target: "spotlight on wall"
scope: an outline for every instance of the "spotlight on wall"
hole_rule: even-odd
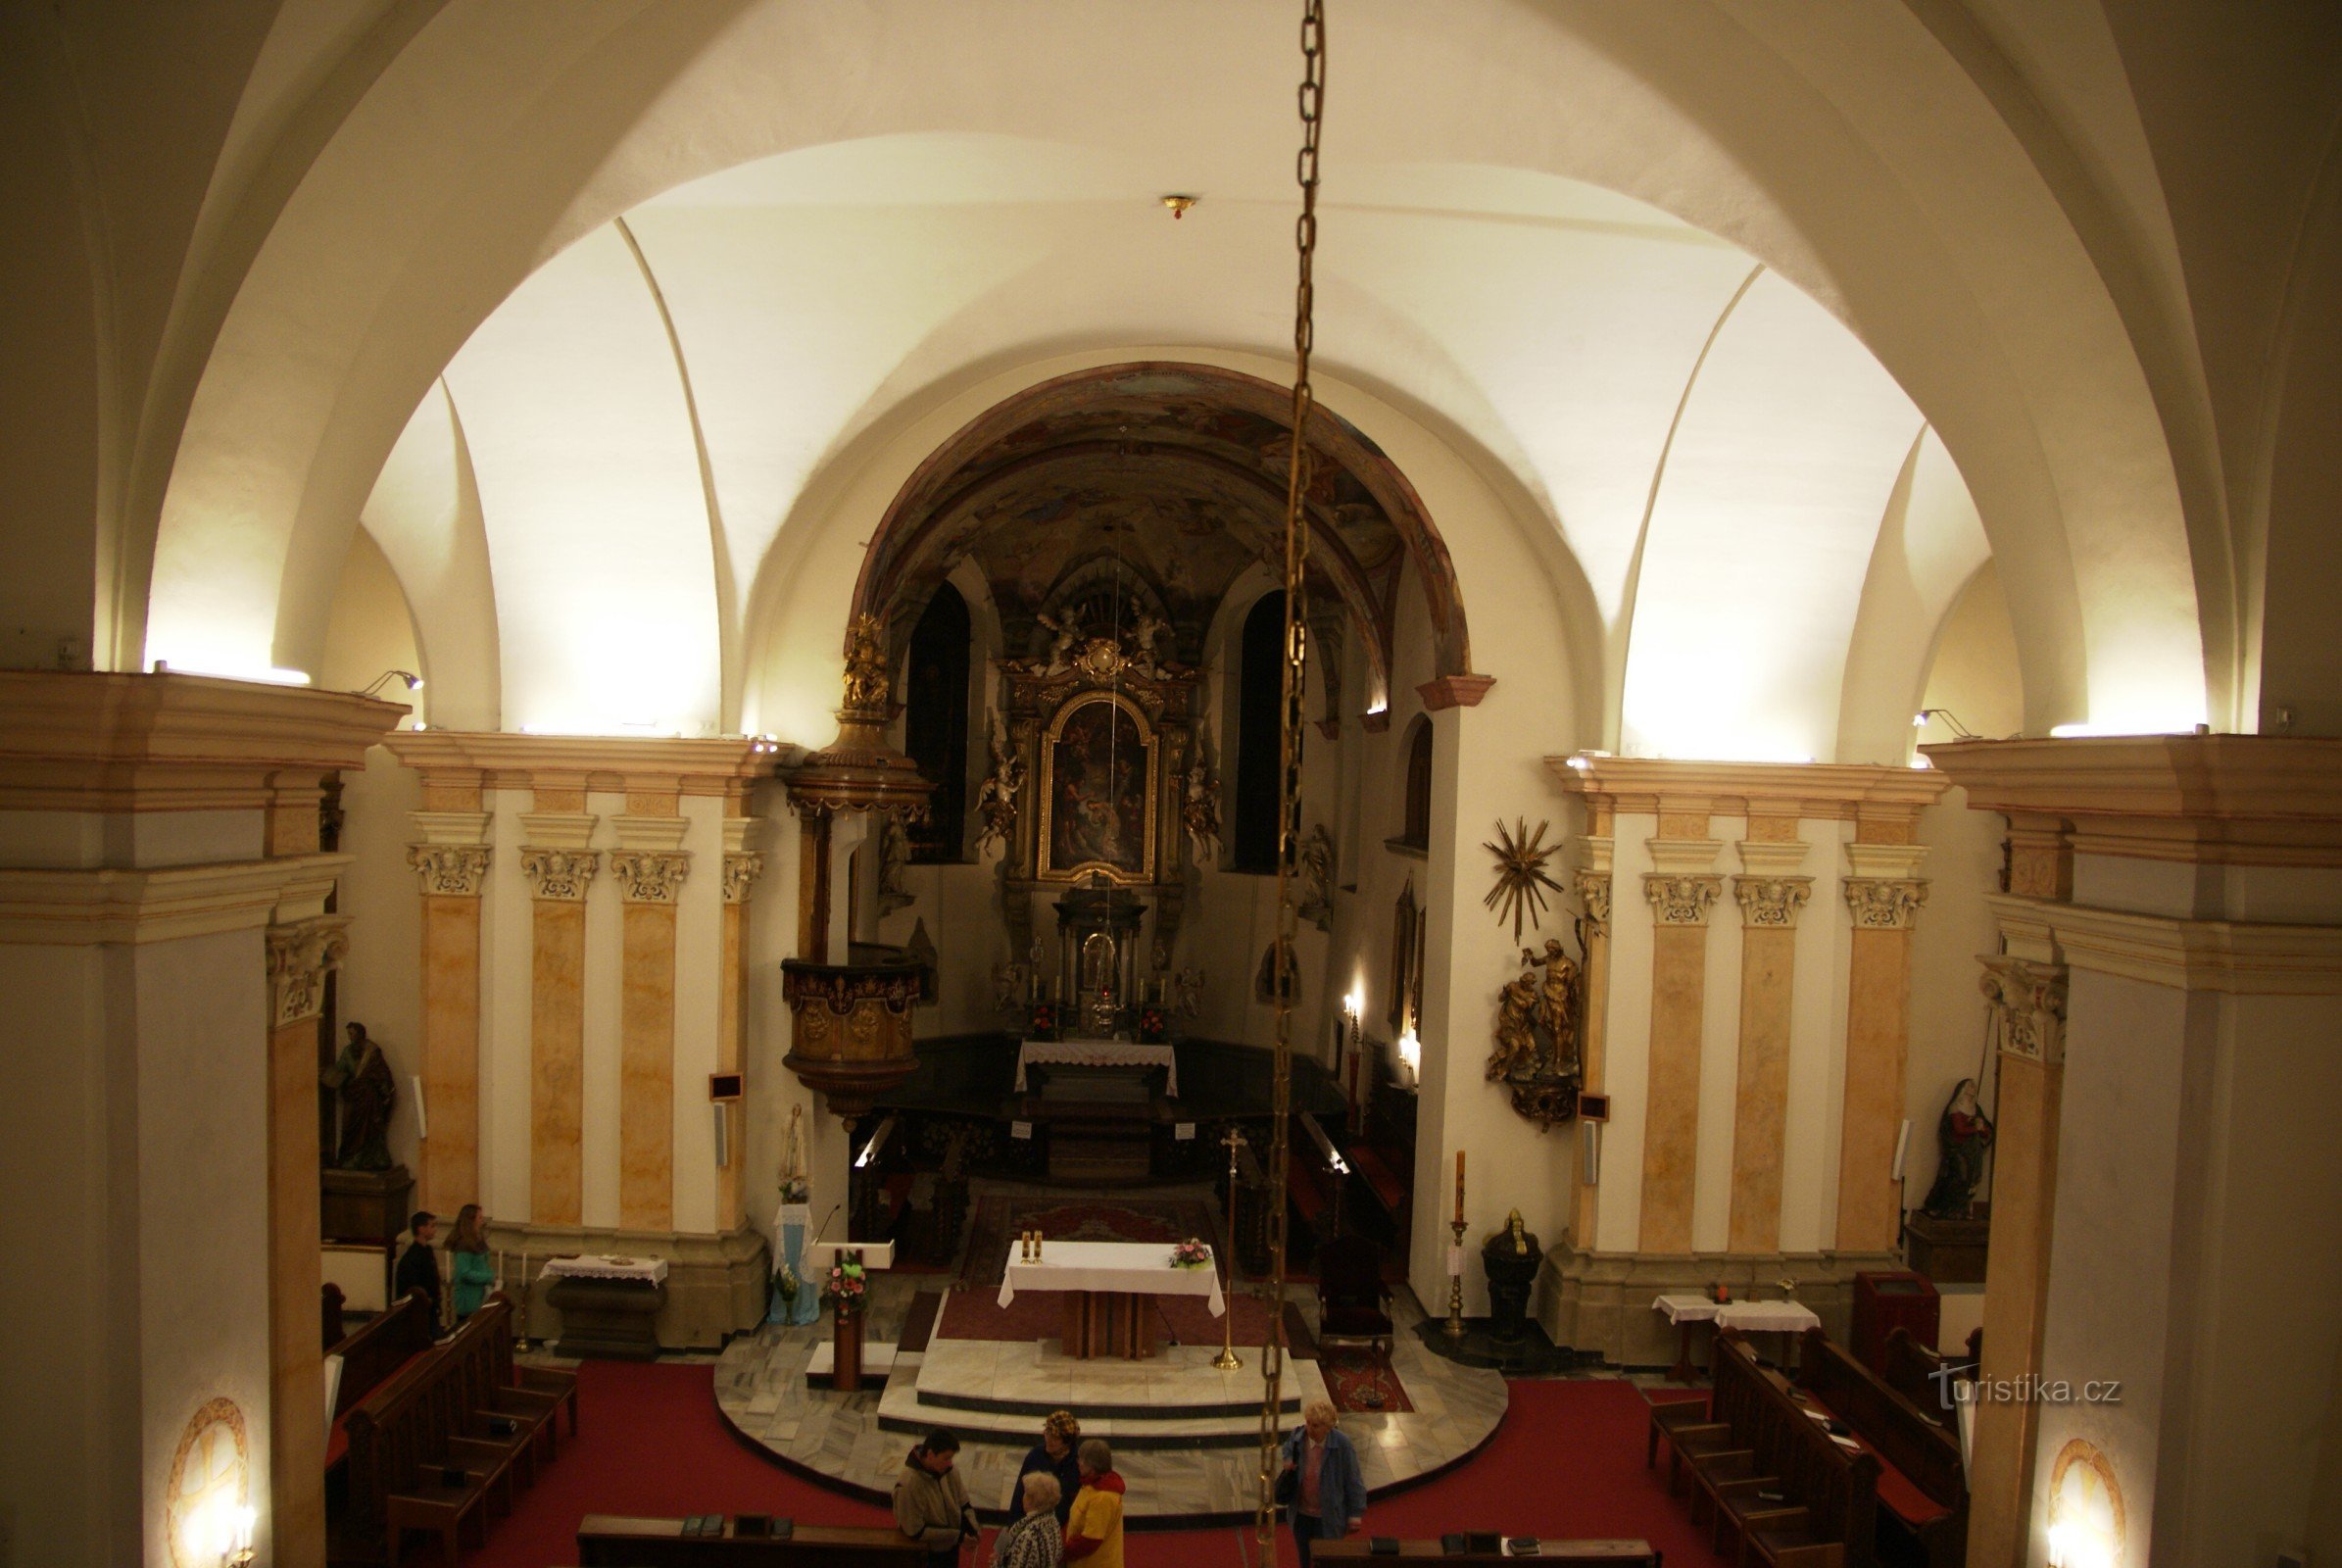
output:
[[[1406,1067],[1411,1081],[1420,1082],[1420,1065],[1421,1044],[1414,1028],[1410,1025],[1399,1036],[1396,1047],[1399,1057]]]
[[[411,693],[420,690],[424,685],[423,678],[414,672],[398,669],[391,669],[383,672],[356,694],[367,697],[377,695],[386,684],[394,680],[402,682],[405,690]]]
[[[1913,722],[1915,729],[1924,731],[1931,720],[1941,721],[1950,730],[1955,740],[1964,741],[1981,739],[1958,719],[1948,709],[1938,708],[1922,709],[1915,714]]]

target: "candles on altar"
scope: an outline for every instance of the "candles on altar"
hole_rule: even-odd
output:
[[[1466,1164],[1465,1153],[1460,1148],[1456,1152],[1455,1171],[1455,1199],[1454,1219],[1457,1224],[1464,1223],[1465,1172]]]
[[[1397,1042],[1397,1053],[1406,1069],[1411,1082],[1420,1082],[1420,1040],[1411,1025],[1401,1033]]]

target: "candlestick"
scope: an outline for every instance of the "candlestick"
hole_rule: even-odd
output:
[[[1460,1339],[1465,1334],[1465,1325],[1462,1313],[1463,1303],[1463,1282],[1460,1264],[1461,1256],[1461,1245],[1467,1225],[1461,1217],[1460,1200],[1459,1197],[1459,1217],[1449,1225],[1455,1240],[1451,1254],[1457,1265],[1451,1269],[1449,1306],[1447,1317],[1443,1325],[1443,1334],[1452,1339]],[[1459,1171],[1461,1164],[1461,1155],[1459,1152]]]
[[[1231,1126],[1222,1141],[1228,1150],[1228,1216],[1226,1238],[1226,1255],[1221,1259],[1226,1298],[1223,1316],[1224,1340],[1222,1351],[1209,1363],[1216,1369],[1227,1371],[1242,1368],[1243,1358],[1233,1350],[1233,1324],[1236,1289],[1234,1274],[1234,1250],[1237,1231],[1238,1152],[1246,1143],[1240,1130]]]

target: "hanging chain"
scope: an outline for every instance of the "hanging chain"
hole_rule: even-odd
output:
[[[1297,279],[1293,336],[1294,368],[1284,544],[1284,624],[1277,875],[1278,908],[1273,965],[1275,1011],[1272,1122],[1264,1211],[1272,1266],[1261,1358],[1263,1383],[1256,1538],[1263,1564],[1274,1562],[1277,1520],[1274,1486],[1280,1463],[1280,1411],[1285,1359],[1283,1315],[1287,1283],[1287,1185],[1290,1154],[1291,1076],[1298,927],[1296,862],[1299,848],[1306,674],[1305,597],[1309,534],[1305,510],[1311,475],[1306,433],[1314,401],[1309,371],[1313,345],[1313,268],[1326,49],[1323,0],[1304,0],[1300,36],[1304,72],[1296,94],[1303,139],[1295,163],[1302,207],[1295,225]]]

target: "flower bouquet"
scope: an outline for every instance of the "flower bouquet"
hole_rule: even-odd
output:
[[[784,1261],[776,1272],[775,1287],[784,1303],[792,1305],[802,1288],[802,1281],[792,1266]]]
[[[1142,1006],[1137,1016],[1135,1032],[1140,1043],[1161,1044],[1168,1039],[1168,1020],[1163,1007],[1156,1004],[1148,1004]]]
[[[1170,1261],[1174,1267],[1192,1269],[1209,1265],[1212,1256],[1210,1248],[1198,1239],[1191,1238],[1175,1245],[1172,1250]]]
[[[780,1187],[780,1201],[787,1204],[804,1204],[810,1200],[810,1182],[803,1176],[788,1176],[783,1178]]]
[[[867,1294],[867,1280],[864,1266],[857,1262],[841,1261],[832,1264],[821,1292],[822,1300],[843,1313],[858,1311]]]

